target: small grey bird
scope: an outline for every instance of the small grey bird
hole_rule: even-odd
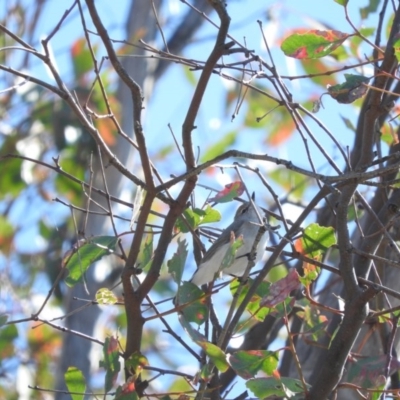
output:
[[[242,234],[244,243],[237,251],[233,263],[222,271],[225,274],[229,274],[237,276],[242,276],[248,264],[248,256],[252,248],[260,227],[260,222],[256,211],[251,202],[246,202],[238,208],[233,222],[224,230],[218,238],[207,251],[192,278],[191,282],[198,286],[201,286],[214,280],[217,273],[221,272],[221,265],[229,248],[230,244],[231,233],[233,233],[236,239]],[[265,245],[269,234],[265,232],[262,237],[257,246],[255,263],[257,263],[262,257]],[[262,210],[257,206],[256,207],[261,218],[265,215]]]

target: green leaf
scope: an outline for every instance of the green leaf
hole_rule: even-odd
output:
[[[0,251],[5,255],[9,255],[11,250],[12,250],[12,244],[14,237],[14,228],[8,220],[4,216],[0,215]]]
[[[398,61],[400,60],[400,38],[399,38],[394,42],[393,46],[395,55]]]
[[[246,382],[246,387],[253,392],[254,395],[259,398],[267,398],[271,396],[292,398],[296,394],[302,393],[305,397],[304,389],[302,383],[298,380],[293,378],[289,378],[283,377],[279,379],[270,377],[272,378],[257,378],[250,380]],[[307,389],[311,386],[307,385]]]
[[[111,337],[106,338],[105,342],[103,346],[103,353],[104,359],[100,363],[100,367],[102,367],[106,370],[105,383],[104,387],[106,393],[110,391],[114,385],[117,377],[120,370],[120,366],[118,346],[118,341],[115,337],[111,336]]]
[[[18,331],[15,325],[8,325],[3,328],[0,329],[0,359],[3,360],[9,357],[15,356],[15,351],[13,342],[18,336]]]
[[[246,310],[251,316],[255,318],[259,321],[263,321],[270,311],[269,309],[260,305],[261,299],[269,293],[269,289],[271,284],[268,282],[264,281],[257,288],[256,292],[246,306]],[[241,304],[247,293],[249,288],[253,284],[253,279],[249,278],[246,283],[242,287],[240,294],[238,298],[238,306]],[[235,296],[238,289],[240,285],[237,279],[232,281],[230,285],[230,289],[232,296]]]
[[[171,260],[167,260],[168,271],[172,276],[174,280],[179,286],[181,282],[186,260],[188,253],[186,240],[181,241],[178,237],[178,247]]]
[[[126,362],[125,367],[129,370],[133,377],[137,377],[142,371],[144,367],[149,365],[148,359],[141,353],[139,352],[134,352],[129,358]]]
[[[142,240],[139,253],[137,260],[137,267],[145,271],[146,271],[150,268],[153,255],[153,234],[152,232],[145,235]]]
[[[226,372],[228,370],[229,366],[229,365],[226,359],[226,354],[217,346],[209,342],[201,342],[197,344],[199,344],[207,355],[208,355],[210,359],[215,365],[218,370],[222,372]]]
[[[209,383],[214,375],[213,371],[214,367],[213,365],[206,363],[208,364],[203,365],[200,371],[200,377],[204,382]]]
[[[220,155],[226,151],[231,146],[236,142],[236,140],[238,132],[235,131],[225,134],[219,141],[215,143],[211,146],[207,148],[206,152],[204,154],[201,158],[200,162],[205,162],[210,160]]]
[[[284,264],[280,264],[275,267],[271,268],[266,278],[267,281],[272,283],[277,281],[283,278],[287,275],[288,271]]]
[[[327,251],[330,247],[337,243],[335,235],[334,227],[323,227],[318,224],[314,223],[306,227],[303,234],[301,241],[302,247],[302,252],[305,254],[310,255],[310,257],[317,257],[321,255]]]
[[[70,253],[64,256],[64,262],[68,261],[67,267],[69,274],[65,280],[66,284],[71,287],[83,279],[83,274],[86,272],[90,265],[99,260],[104,256],[113,253],[118,242],[118,238],[110,236],[98,236],[91,239],[76,249],[73,249],[74,252],[70,258],[69,257]]]
[[[183,213],[187,222],[194,231],[197,227],[203,224],[211,223],[213,222],[217,222],[221,220],[221,215],[218,211],[214,209],[209,205],[203,210],[198,208],[191,209],[187,208]],[[190,231],[187,225],[181,217],[178,217],[175,227],[178,230],[183,233],[187,233]]]
[[[80,400],[84,398],[84,394],[86,389],[86,384],[84,376],[82,372],[78,368],[70,366],[64,376],[66,385],[70,393],[72,400]],[[83,393],[81,394],[75,394],[77,393]]]
[[[106,305],[111,305],[115,304],[118,300],[116,296],[115,296],[113,292],[106,288],[100,288],[97,292],[95,296],[96,300],[99,304]]]
[[[206,320],[208,313],[208,308],[204,294],[204,292],[191,282],[185,282],[180,286],[176,297],[177,305],[182,305],[187,304],[182,308],[182,312],[186,321],[195,323],[199,325],[203,324]]]
[[[12,158],[2,161],[1,165],[2,171],[7,171],[7,173],[0,173],[0,200],[4,199],[5,196],[17,197],[20,193],[26,186],[24,182],[21,177],[22,160],[18,159],[10,159]],[[2,153],[6,151],[5,144],[2,147]]]
[[[270,315],[275,317],[277,319],[287,317],[287,316],[292,310],[295,304],[295,298],[293,297],[287,297],[284,301],[278,304],[272,308],[265,308],[270,311],[269,312]]]
[[[360,15],[362,19],[364,19],[368,18],[369,14],[377,11],[380,1],[381,0],[369,0],[369,2],[368,6],[361,8],[360,9]]]
[[[187,233],[191,231],[187,225],[187,224],[194,230],[196,229],[199,223],[200,219],[200,213],[195,211],[195,210],[188,208],[183,212],[183,214],[185,218],[186,222],[184,220],[181,216],[177,219],[175,227],[177,230],[183,233]]]
[[[71,48],[71,53],[72,59],[75,75],[76,80],[79,81],[82,76],[89,71],[93,69],[94,65],[93,60],[88,47],[86,43],[86,38],[80,38],[75,41]]]
[[[184,75],[189,83],[194,87],[197,84],[198,78],[197,78],[195,73],[189,67],[182,65],[182,70],[183,68]]]
[[[336,30],[328,30],[324,31],[318,30],[311,30],[305,33],[296,33],[290,36],[283,41],[281,47],[282,50],[286,56],[299,59],[316,58],[321,58],[331,53],[343,43],[350,35]]]
[[[325,330],[329,322],[328,318],[324,315],[322,315],[319,309],[314,306],[310,306],[308,300],[304,299],[304,301],[298,304],[302,307],[302,311],[297,311],[296,315],[303,320],[303,332],[306,337],[311,337],[312,340],[316,342],[318,339],[320,337],[327,334]]]
[[[368,90],[368,86],[366,84],[369,82],[370,78],[358,75],[344,74],[346,82],[328,87],[328,93],[339,103],[343,104],[347,104],[351,103],[365,95]]]
[[[250,350],[248,351],[238,351],[233,353],[229,358],[229,362],[231,366],[236,372],[240,376],[245,379],[249,379],[256,376],[260,371],[265,373],[268,375],[272,375],[275,370],[277,369],[279,358],[278,354],[275,352],[260,350]]]
[[[230,240],[230,244],[224,256],[220,266],[219,271],[223,271],[225,269],[229,268],[234,262],[236,258],[236,254],[238,249],[243,246],[244,242],[243,238],[243,234],[236,238],[234,233],[232,230]]]
[[[343,6],[346,6],[349,0],[334,0],[335,2]]]
[[[197,343],[205,352],[213,362],[220,372],[224,372],[230,367],[226,359],[226,354],[217,346],[207,341],[205,337],[196,330],[192,328],[189,322],[186,321],[184,317],[180,314],[179,319],[181,324],[193,341]]]
[[[203,212],[202,217],[199,223],[199,225],[217,222],[221,220],[221,213],[217,210],[214,209],[209,205],[208,204]]]

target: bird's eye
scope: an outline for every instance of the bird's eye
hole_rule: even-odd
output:
[[[244,206],[240,212],[242,214],[244,214],[246,211],[247,213],[247,211],[249,207],[250,206],[245,206],[245,208]]]

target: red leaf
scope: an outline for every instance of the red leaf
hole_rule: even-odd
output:
[[[108,345],[107,349],[107,353],[110,354],[113,352],[118,351],[118,340],[113,336],[111,336]]]
[[[270,286],[270,290],[268,295],[263,298],[260,303],[260,306],[265,306],[271,308],[280,303],[284,301],[290,294],[290,292],[298,288],[300,284],[299,276],[296,269],[292,268],[286,277],[274,283]]]
[[[299,59],[314,58],[318,58],[323,57],[331,53],[343,43],[350,35],[336,30],[310,30],[304,33],[295,33],[286,38],[282,43],[281,48],[285,55],[291,57]]]
[[[240,197],[243,193],[245,189],[245,188],[244,184],[240,181],[236,181],[225,185],[225,189],[217,193],[215,197],[209,199],[209,201],[213,201],[218,203],[222,203],[231,201],[232,199],[236,197]]]

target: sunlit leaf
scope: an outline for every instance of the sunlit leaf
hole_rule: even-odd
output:
[[[249,301],[246,305],[246,310],[251,316],[259,321],[263,321],[270,311],[269,309],[260,305],[260,302],[264,296],[265,296],[269,293],[269,289],[271,284],[269,282],[263,281],[257,288],[256,292]],[[232,296],[236,296],[238,299],[238,306],[242,303],[249,289],[253,282],[253,279],[249,278],[245,284],[241,284],[241,290],[239,296],[237,295],[237,291],[240,285],[237,279],[232,281],[230,285],[230,289]]]
[[[303,271],[304,275],[299,278],[301,283],[306,286],[310,285],[313,282],[317,279],[320,273],[320,268],[313,264],[309,262],[304,262],[303,265]]]
[[[97,291],[97,292],[95,296],[96,301],[100,304],[105,305],[111,305],[115,304],[118,300],[116,296],[115,296],[113,292],[106,288],[102,288]]]
[[[291,35],[283,41],[281,48],[285,55],[291,57],[299,59],[318,58],[328,55],[344,42],[350,35],[336,30],[311,30],[305,33],[296,33]]]
[[[346,6],[349,0],[334,0],[335,2],[343,6]]]
[[[64,375],[66,385],[70,393],[72,400],[80,400],[84,398],[84,394],[86,389],[86,382],[83,373],[78,368],[74,367],[69,367],[67,371]],[[81,393],[83,394],[76,394]]]
[[[226,354],[217,346],[209,342],[202,342],[197,344],[201,345],[200,346],[213,362],[218,370],[221,372],[226,372],[229,367],[229,365],[226,359]]]
[[[91,264],[105,256],[113,253],[118,242],[118,238],[110,236],[98,236],[90,239],[83,244],[79,244],[76,249],[73,249],[74,254],[70,257],[64,257],[64,261],[68,261],[67,267],[69,274],[65,280],[66,284],[71,287],[82,280],[84,274]]]
[[[303,234],[301,241],[301,248],[296,247],[297,250],[312,257],[320,255],[324,253],[337,242],[335,234],[334,228],[321,226],[319,224],[313,223],[306,227]]]
[[[204,213],[201,216],[201,218],[199,222],[199,225],[217,222],[221,220],[221,213],[217,210],[213,208],[209,205],[208,204],[204,210],[203,209]]]
[[[392,146],[398,143],[397,135],[395,133],[392,128],[391,123],[389,123],[385,122],[382,126],[380,130],[380,137],[381,141],[387,144],[388,146]],[[400,107],[394,107],[396,108],[392,111],[396,113],[400,112]]]
[[[149,361],[148,360],[143,354],[139,352],[134,352],[125,363],[125,367],[131,372],[132,376],[137,376],[142,372],[144,367],[149,365]]]
[[[213,366],[209,364],[204,364],[206,365],[203,365],[200,371],[200,379],[207,383],[211,381],[211,380],[214,375],[213,370]]]
[[[400,38],[399,38],[394,42],[393,46],[395,54],[396,57],[399,62],[400,58]]]
[[[305,338],[311,337],[312,340],[316,342],[318,338],[327,334],[324,329],[328,326],[329,320],[325,315],[322,315],[320,311],[316,306],[310,305],[308,301],[303,301],[302,308],[295,314],[303,320],[303,334]]]
[[[288,271],[285,265],[281,264],[277,266],[272,268],[271,269],[266,277],[267,281],[272,283],[277,281],[287,276],[288,272]]]
[[[208,204],[205,209],[193,208],[195,209],[188,208],[184,211],[183,215],[185,216],[186,222],[180,216],[177,220],[175,227],[176,230],[183,233],[186,233],[190,231],[187,225],[188,224],[194,231],[199,225],[215,222],[221,221],[221,216],[220,212],[214,209]]]
[[[186,66],[183,65],[182,67],[184,74],[185,77],[189,83],[193,86],[195,86],[197,83],[198,78],[196,75],[196,73]]]
[[[279,357],[277,353],[269,351],[261,350],[250,350],[246,351],[237,351],[232,354],[229,358],[229,362],[231,366],[235,371],[238,375],[245,379],[249,379],[256,376],[259,372],[263,372],[268,375],[272,375],[273,371],[275,371],[278,365]]]

